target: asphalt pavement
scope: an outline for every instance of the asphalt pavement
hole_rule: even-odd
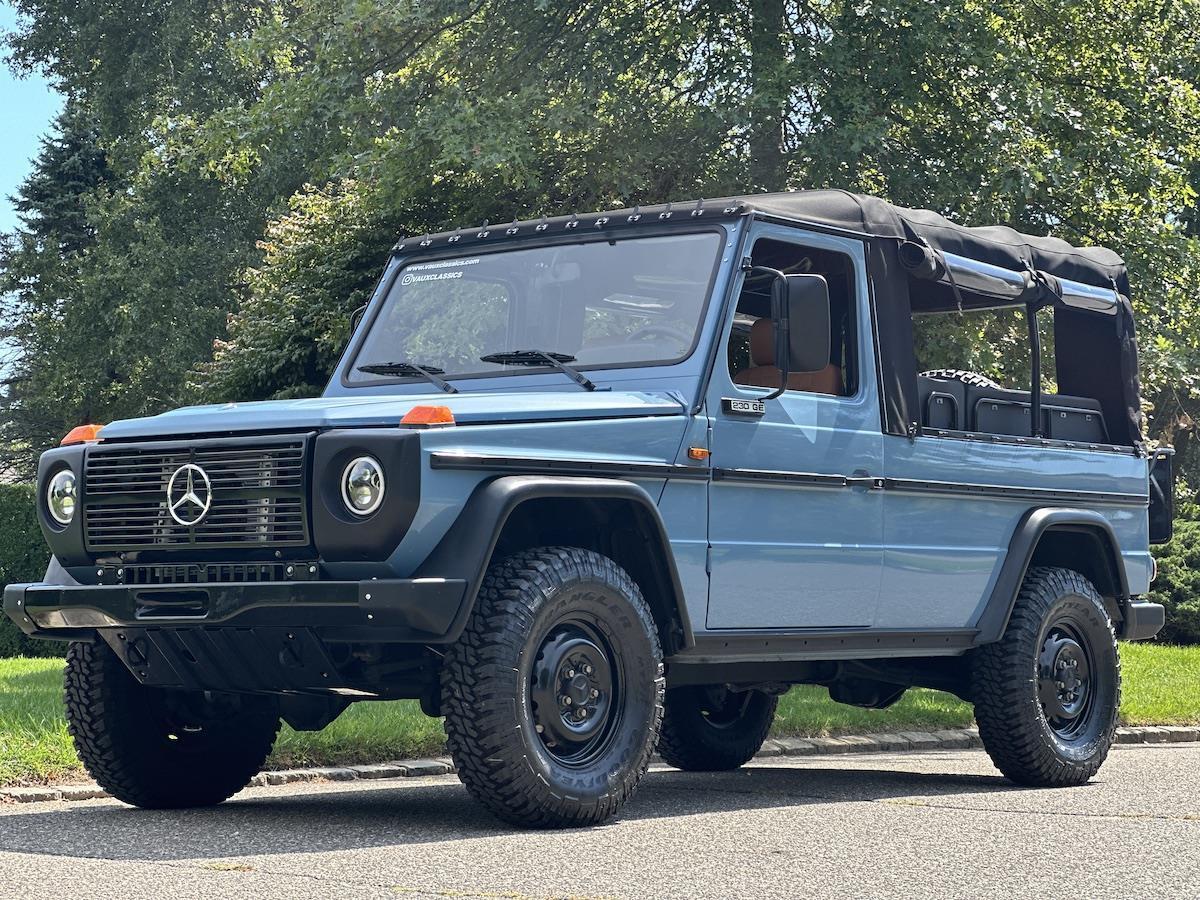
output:
[[[1017,789],[1000,777],[980,750],[777,759],[727,774],[686,774],[663,768],[652,769],[634,802],[610,825],[564,832],[523,832],[501,825],[475,804],[453,776],[354,783],[302,784],[250,789],[216,809],[185,812],[139,812],[109,800],[0,806],[0,898],[38,898],[305,898],[812,897],[1026,897],[1051,898],[1200,897],[1200,744],[1116,747],[1096,780],[1081,788],[1054,790]]]

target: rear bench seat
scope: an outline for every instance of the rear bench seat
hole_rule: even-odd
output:
[[[966,393],[966,386],[958,380],[918,376],[919,399],[921,406],[922,424],[926,427],[944,430],[968,430],[965,418],[967,406]]]
[[[966,385],[956,380],[920,376],[918,382],[923,424],[930,428],[1016,436],[1030,436],[1031,399],[1029,392]],[[1050,439],[1089,443],[1107,443],[1108,436],[1100,404],[1095,399],[1057,394],[1044,394],[1042,398],[1043,434]]]

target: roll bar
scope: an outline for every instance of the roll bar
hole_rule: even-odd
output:
[[[1040,272],[1011,270],[948,252],[941,252],[917,241],[904,241],[899,247],[899,261],[914,277],[953,284],[963,291],[1010,302],[1030,303],[1037,300],[1042,288],[1040,281],[1050,286],[1057,300],[1071,307],[1115,316],[1121,304],[1121,296],[1115,287],[1107,288],[1090,285]]]

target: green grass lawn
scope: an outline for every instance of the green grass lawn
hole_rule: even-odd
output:
[[[86,778],[73,751],[61,709],[61,659],[0,659],[0,786]],[[356,704],[321,733],[297,733],[285,726],[269,766],[276,768],[310,764],[370,762],[432,755],[442,752],[441,722],[424,717],[413,701]],[[823,688],[796,687],[781,700],[774,733],[782,737],[960,727],[971,723],[971,707],[948,695],[927,690],[910,690],[900,702],[885,711],[864,710],[831,702]],[[1200,724],[1200,647],[1186,648],[1152,644],[1134,644],[1121,647],[1125,678],[1122,721],[1127,724]]]

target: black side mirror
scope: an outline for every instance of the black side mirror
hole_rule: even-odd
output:
[[[826,368],[830,361],[830,301],[827,281],[823,276],[810,274],[785,275],[779,272],[772,285],[772,317],[774,322],[776,366],[781,370],[781,387],[769,399],[783,393],[790,373],[816,373]]]

